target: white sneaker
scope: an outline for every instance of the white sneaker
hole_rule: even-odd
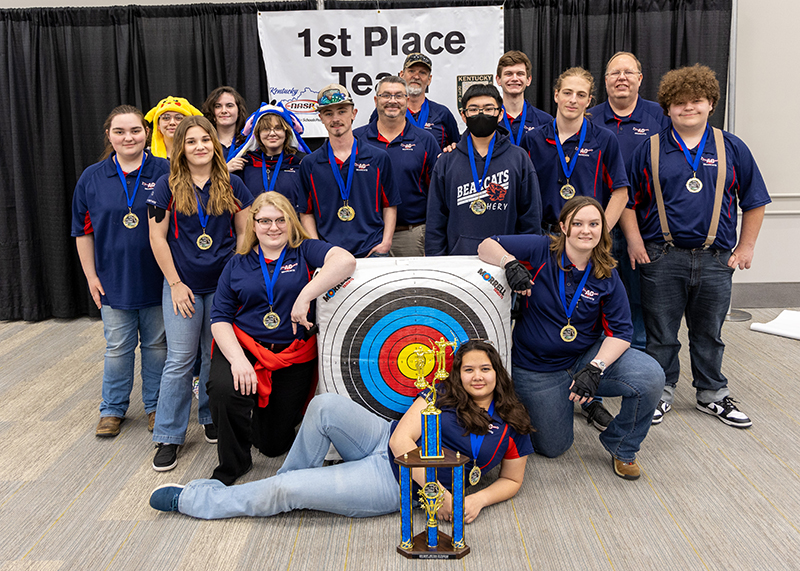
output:
[[[665,414],[672,410],[672,406],[664,401],[660,400],[654,412],[652,423],[653,425],[661,423]]]
[[[746,428],[752,425],[751,420],[735,406],[735,400],[728,396],[719,401],[710,403],[702,403],[698,401],[696,407],[699,410],[708,414],[716,416],[725,424],[739,428]]]

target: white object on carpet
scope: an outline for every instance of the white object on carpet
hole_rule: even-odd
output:
[[[778,317],[767,323],[752,323],[750,327],[753,330],[800,340],[800,311],[787,310],[783,310]]]

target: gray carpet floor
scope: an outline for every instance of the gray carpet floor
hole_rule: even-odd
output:
[[[595,430],[576,411],[574,447],[558,459],[529,457],[523,488],[513,500],[485,509],[465,533],[472,552],[460,561],[409,561],[397,554],[399,515],[354,520],[313,511],[301,511],[265,519],[240,518],[210,522],[153,511],[147,503],[150,491],[159,484],[208,477],[216,463],[216,449],[205,442],[194,413],[176,470],[157,474],[151,467],[153,448],[137,381],[121,435],[113,439],[95,438],[105,342],[100,321],[80,319],[37,323],[0,321],[0,571],[20,570],[115,569],[242,569],[371,569],[700,570],[767,570],[800,569],[800,414],[796,408],[800,342],[750,331],[748,323],[726,323],[722,334],[727,346],[724,368],[734,396],[755,424],[748,430],[734,429],[696,410],[686,347],[681,354],[682,373],[673,410],[649,434],[638,457],[645,474],[635,483],[616,478]],[[272,476],[282,461],[254,454],[254,468],[242,481]],[[752,310],[754,321],[768,321],[780,313],[777,309]],[[414,531],[422,531],[423,517],[417,513]],[[614,398],[606,400],[612,412],[619,407]]]

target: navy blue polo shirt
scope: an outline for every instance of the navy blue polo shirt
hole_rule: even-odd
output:
[[[377,120],[367,125],[356,129],[353,134],[358,138],[362,138],[372,145],[387,152],[391,160],[395,184],[402,202],[398,207],[397,225],[408,225],[424,223],[426,219],[427,200],[432,170],[441,151],[431,133],[412,125],[407,119],[403,132],[392,141],[388,141],[378,132]]]
[[[523,134],[532,131],[536,128],[548,123],[552,123],[554,118],[549,114],[524,101],[524,105],[527,110],[525,119],[524,132]],[[506,112],[505,116],[511,128],[512,142],[517,139],[521,123],[522,112],[518,117],[513,117]],[[500,124],[507,128],[506,121],[502,120]]]
[[[581,152],[576,152],[580,136],[580,132],[567,139],[562,145],[565,155],[577,161],[569,183],[575,188],[576,195],[588,196],[596,199],[605,208],[609,201],[613,190],[629,186],[628,179],[617,139],[611,131],[587,122],[587,132]],[[542,201],[542,219],[544,224],[555,225],[566,200],[560,196],[560,190],[567,180],[561,165],[555,142],[555,134],[552,122],[523,135],[520,147],[527,151],[537,172]]]
[[[384,227],[383,208],[400,205],[401,200],[395,186],[391,161],[388,154],[364,141],[357,139],[356,157],[351,156],[339,166],[342,178],[346,184],[350,162],[355,160],[355,166],[349,204],[355,211],[354,219],[346,222],[339,219],[337,213],[343,205],[343,200],[328,159],[328,141],[301,162],[301,182],[304,195],[303,213],[314,215],[318,232],[321,239],[348,250],[356,257],[365,257],[371,249],[382,241]]]
[[[589,119],[593,124],[610,129],[617,137],[623,158],[626,164],[636,147],[651,136],[659,132],[670,124],[670,118],[664,114],[662,108],[658,103],[639,97],[632,113],[625,117],[617,116],[607,101],[589,109],[587,113],[591,115]]]
[[[457,143],[460,139],[460,135],[456,119],[452,112],[445,106],[426,98],[429,108],[428,118],[424,127],[424,129],[433,135],[440,150],[454,142]],[[368,121],[371,123],[377,120],[377,111],[374,109]],[[419,112],[415,113],[411,113],[415,119],[419,120]]]
[[[550,238],[546,236],[494,236],[503,248],[529,268],[534,279],[531,296],[523,299],[523,311],[514,328],[513,335],[512,361],[515,366],[538,372],[549,372],[565,370],[573,366],[576,360],[603,334],[630,342],[632,335],[630,312],[626,291],[616,271],[609,278],[599,279],[592,273],[587,281],[569,323],[577,329],[577,338],[571,342],[561,340],[560,331],[568,322],[559,294],[559,268],[556,258],[550,250]],[[571,264],[565,278],[565,297],[569,306],[583,275],[584,271],[579,271]]]
[[[279,173],[273,190],[277,191],[288,199],[298,212],[302,212],[304,203],[300,180],[300,170],[299,165],[306,154],[298,151],[296,154],[284,153]],[[261,151],[248,153],[246,162],[242,172],[243,181],[254,197],[266,191],[263,181],[262,162],[264,156]],[[273,157],[267,156],[266,161],[268,176],[274,176],[274,168],[277,161],[277,156]]]
[[[333,246],[320,240],[306,239],[296,248],[287,248],[279,276],[275,282],[273,311],[280,316],[280,325],[271,331],[263,325],[263,317],[269,310],[266,288],[256,248],[245,255],[234,255],[225,266],[220,276],[211,313],[211,323],[224,322],[235,324],[246,333],[261,343],[290,343],[296,338],[303,338],[305,328],[299,326],[296,334],[292,333],[291,310],[301,290],[308,284],[315,270],[323,265],[326,255]],[[270,276],[274,276],[277,260],[268,260],[267,265]]]
[[[519,434],[499,416],[498,412],[494,411],[489,430],[483,441],[477,457],[477,464],[484,474],[500,464],[505,459],[516,459],[532,454],[534,450],[529,436]],[[441,410],[439,417],[442,447],[455,451],[472,458],[471,442],[469,433],[465,434],[465,429],[459,422],[455,409],[440,406]],[[437,470],[437,480],[447,489],[452,491],[452,468]],[[394,455],[389,447],[389,457],[395,477],[399,482],[399,465],[393,461]],[[468,475],[475,463],[473,458],[465,467],[465,488],[469,486]],[[398,421],[392,421],[390,436],[395,431]],[[419,397],[424,397],[428,391],[419,392]],[[423,443],[421,437],[417,442],[418,447]],[[437,385],[437,391],[442,390],[442,385]]]
[[[194,294],[206,294],[215,292],[220,273],[235,250],[236,242],[233,214],[226,213],[219,216],[209,215],[208,224],[205,231],[213,240],[212,246],[207,250],[202,250],[197,246],[196,239],[204,232],[196,213],[188,216],[173,210],[173,196],[169,186],[169,176],[165,175],[159,179],[147,203],[168,211],[169,223],[167,239],[176,269],[182,282],[188,286]],[[252,195],[239,177],[231,174],[230,179],[234,196],[240,203],[239,210],[249,207],[253,202]],[[211,183],[210,179],[198,193],[203,205],[208,205]]]
[[[693,172],[671,131],[668,127],[660,132],[660,179],[669,228],[676,246],[688,249],[702,247],[708,234],[714,202],[718,163],[713,133],[709,132],[702,154],[701,163],[695,175],[704,183],[699,193],[690,193],[685,186]],[[771,203],[764,180],[748,147],[735,135],[723,131],[727,169],[718,232],[711,249],[732,249],[737,244],[737,206],[746,211]],[[661,230],[652,180],[653,175],[650,160],[650,142],[638,147],[630,161],[630,173],[632,184],[630,205],[635,209],[642,238],[646,241],[664,242]],[[690,150],[692,158],[696,157],[697,148]]]
[[[96,272],[106,293],[101,298],[102,304],[121,310],[135,310],[160,305],[163,276],[150,248],[147,212],[147,200],[160,177],[169,173],[169,162],[148,153],[144,164],[131,211],[139,217],[139,224],[133,229],[126,228],[121,221],[128,212],[127,198],[118,175],[113,155],[106,159],[87,168],[78,180],[73,197],[71,235],[75,237],[93,234]],[[139,169],[125,175],[129,195],[133,194]]]

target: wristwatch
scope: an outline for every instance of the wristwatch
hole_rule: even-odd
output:
[[[590,362],[590,363],[596,366],[601,370],[601,375],[605,370],[607,366],[605,362],[599,359],[595,359]]]

